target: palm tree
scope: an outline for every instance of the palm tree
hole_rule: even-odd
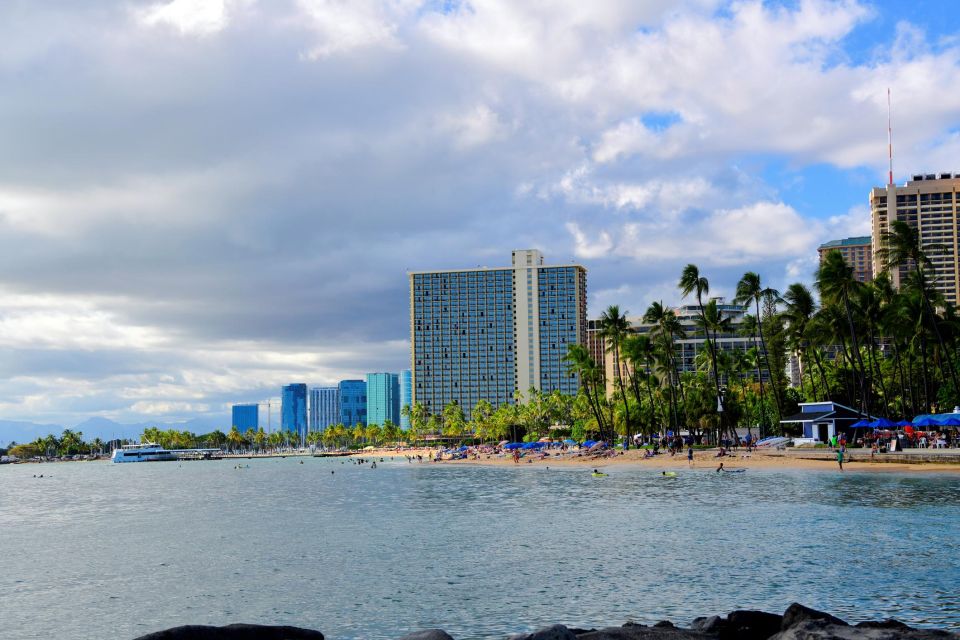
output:
[[[482,441],[494,437],[492,433],[494,409],[489,401],[482,399],[475,404],[471,413],[471,419],[475,436]]]
[[[580,383],[580,390],[585,396],[590,409],[596,421],[601,440],[606,437],[606,420],[603,410],[601,398],[605,399],[605,395],[600,388],[603,383],[603,374],[591,355],[589,350],[584,344],[570,343],[563,359],[568,370],[578,376]]]
[[[693,264],[688,264],[683,270],[678,285],[684,298],[688,297],[691,293],[695,293],[700,313],[702,326],[706,328],[710,325],[705,314],[705,306],[703,302],[703,295],[709,293],[709,282],[706,277],[700,275],[698,267]],[[705,332],[704,339],[711,360],[714,384],[720,412],[720,430],[724,431],[723,398],[717,373],[717,356],[714,342],[711,338],[709,332]]]
[[[668,383],[669,401],[671,406],[672,426],[678,429],[680,424],[679,408],[683,401],[684,393],[682,380],[676,359],[675,346],[675,341],[686,336],[682,324],[673,309],[665,307],[661,301],[655,301],[648,307],[643,317],[644,323],[655,325],[650,333],[655,339],[658,352],[664,365],[659,368],[667,373],[666,378]],[[679,390],[680,399],[677,398],[676,390]]]
[[[231,451],[237,452],[245,442],[243,437],[236,426],[232,426],[227,436],[227,440],[230,446]]]
[[[956,396],[960,399],[960,384],[954,364],[954,360],[947,351],[928,288],[931,283],[930,272],[935,273],[930,256],[947,254],[947,248],[941,244],[927,244],[924,248],[919,230],[903,220],[895,220],[890,223],[889,229],[882,237],[882,245],[877,254],[885,269],[900,268],[913,270],[915,283],[922,297],[924,311],[929,317],[929,321],[934,331],[944,361],[941,366],[946,368],[949,372]]]
[[[627,435],[630,431],[630,420],[629,403],[625,392],[621,367],[621,359],[620,355],[623,343],[630,330],[630,326],[625,313],[622,313],[617,305],[610,305],[600,316],[600,333],[607,346],[608,351],[612,352],[615,377],[624,406],[625,422],[624,428]]]
[[[851,343],[851,350],[854,357],[851,362],[858,380],[860,391],[860,411],[866,412],[868,404],[868,395],[865,370],[860,352],[859,339],[854,323],[853,302],[858,291],[863,285],[854,278],[852,266],[848,265],[840,252],[835,250],[827,253],[819,265],[816,276],[816,284],[823,302],[842,305],[847,321]]]
[[[763,335],[762,318],[760,307],[760,299],[770,299],[779,300],[779,292],[772,288],[762,286],[759,274],[748,270],[738,282],[734,299],[735,304],[748,305],[752,300],[756,310],[756,327],[759,340],[759,359],[765,362],[768,376],[771,381],[774,391],[778,422],[782,419],[781,402],[778,386],[776,385],[769,365],[769,361],[766,357],[767,352],[765,340]],[[764,389],[762,375],[759,379],[761,400],[763,402]],[[761,430],[766,426],[761,425]]]
[[[788,343],[799,359],[801,372],[801,391],[802,389],[802,374],[805,369],[809,371],[809,377],[811,388],[814,398],[816,397],[816,388],[812,369],[806,361],[807,350],[810,344],[808,333],[811,321],[816,310],[816,304],[810,291],[803,283],[792,283],[782,297],[786,307],[782,314],[787,323],[788,333]]]

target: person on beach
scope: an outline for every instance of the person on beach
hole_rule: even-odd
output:
[[[839,467],[841,472],[843,471],[843,463],[844,453],[842,449],[838,448],[837,451],[837,459]]]
[[[688,446],[687,452],[687,456],[688,466],[692,466],[693,464],[693,451],[692,446]]]

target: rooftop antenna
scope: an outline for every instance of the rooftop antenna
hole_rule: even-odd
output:
[[[887,91],[888,105],[888,158],[889,162],[888,185],[893,186],[894,185],[893,176],[893,164],[892,141],[892,130],[891,107],[891,94],[889,86]]]

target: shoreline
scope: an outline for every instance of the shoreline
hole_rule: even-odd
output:
[[[693,465],[688,464],[685,452],[672,456],[667,453],[661,453],[654,457],[644,458],[644,450],[632,449],[609,457],[593,457],[584,453],[570,452],[560,455],[550,455],[541,459],[537,455],[525,457],[516,464],[510,456],[497,454],[481,454],[479,459],[446,459],[430,464],[478,466],[598,468],[605,467],[647,467],[662,471],[671,471],[716,469],[722,461],[725,469],[773,469],[841,472],[832,452],[801,451],[787,453],[779,451],[755,451],[748,453],[743,450],[720,457],[716,456],[717,449],[695,450]],[[942,462],[909,461],[910,454],[894,454],[904,456],[901,460],[878,459],[870,460],[869,450],[847,452],[850,458],[844,460],[843,471],[886,473],[915,472],[960,473],[960,463],[950,460]],[[397,452],[393,449],[364,452],[350,457],[401,457],[420,454],[425,456],[435,454],[435,449],[420,449]]]

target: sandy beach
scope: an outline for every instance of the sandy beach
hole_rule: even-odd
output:
[[[625,465],[648,467],[659,470],[716,469],[722,461],[725,469],[778,469],[840,472],[833,452],[828,450],[758,451],[748,453],[743,449],[717,458],[717,449],[695,450],[693,464],[688,463],[685,451],[674,456],[664,453],[644,459],[644,450],[632,450],[609,457],[594,457],[584,452],[578,456],[576,451],[541,458],[536,454],[524,456],[517,464],[509,455],[481,454],[479,459],[443,460],[434,464],[457,465],[509,466],[513,467],[532,465],[540,466],[596,468]],[[869,450],[855,450],[848,453],[843,465],[844,471],[888,473],[893,472],[960,472],[960,464],[931,462],[889,462],[871,461]],[[370,458],[415,456],[422,455],[425,462],[436,454],[436,449],[388,449],[360,452],[353,457]],[[908,459],[911,454],[906,453],[901,456]],[[825,459],[811,459],[822,455]]]

